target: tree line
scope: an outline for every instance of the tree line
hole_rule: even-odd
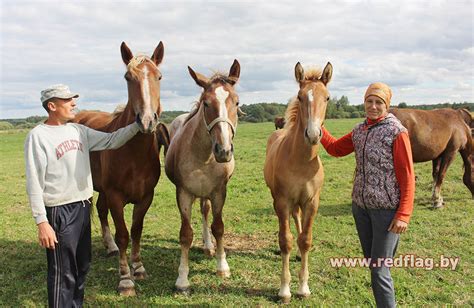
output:
[[[288,104],[276,103],[277,102],[268,103],[264,103],[251,104],[247,105],[245,104],[240,107],[245,114],[239,117],[239,121],[255,123],[264,122],[273,122],[276,116],[284,116]],[[330,119],[347,118],[361,118],[365,116],[364,108],[363,104],[357,105],[351,105],[347,97],[343,95],[340,98],[334,97],[329,100],[326,112],[326,118]],[[0,130],[19,129],[28,129],[32,128],[38,124],[43,122],[48,118],[45,116],[31,116],[23,119],[8,119],[0,120]],[[405,102],[401,102],[395,107],[402,108],[411,108],[427,110],[439,108],[451,108],[456,109],[465,108],[474,112],[474,103],[469,102],[449,103],[445,103],[430,105],[409,105]],[[165,123],[170,123],[177,116],[188,111],[163,111],[159,120]]]

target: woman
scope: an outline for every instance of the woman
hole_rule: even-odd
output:
[[[327,130],[323,129],[324,135],[321,142],[329,154],[336,157],[348,155],[354,151],[356,158],[356,172],[352,195],[352,211],[363,252],[365,258],[370,258],[371,279],[374,296],[378,307],[395,307],[395,298],[393,282],[390,273],[390,268],[383,264],[384,259],[393,259],[399,239],[400,234],[406,231],[413,209],[415,182],[410,142],[407,130],[394,115],[388,113],[392,94],[391,90],[386,84],[378,82],[369,85],[364,97],[364,106],[367,117],[365,121],[359,124],[348,134],[338,139],[334,138]]]

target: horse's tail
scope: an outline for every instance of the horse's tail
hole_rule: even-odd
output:
[[[170,138],[168,130],[165,124],[161,123],[159,123],[156,130],[155,135],[158,145],[158,152],[160,152],[161,146],[164,146],[164,155],[166,156],[169,146],[170,142]]]

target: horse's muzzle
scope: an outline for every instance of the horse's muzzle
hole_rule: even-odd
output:
[[[141,118],[139,113],[136,116],[136,121],[139,126],[140,131],[143,133],[153,133],[156,129],[156,128],[159,123],[158,119],[158,115],[155,113],[153,113],[153,116],[145,116]]]
[[[214,156],[217,162],[222,163],[229,162],[233,158],[234,148],[232,143],[230,149],[226,149],[219,144],[220,143],[215,143],[214,147],[213,145],[213,150]]]

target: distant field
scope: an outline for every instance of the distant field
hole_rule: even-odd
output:
[[[93,220],[93,262],[87,281],[86,306],[134,306],[165,305],[272,306],[277,304],[281,265],[277,241],[278,223],[272,207],[272,199],[263,179],[263,168],[266,140],[274,128],[273,123],[239,125],[235,141],[236,168],[228,188],[228,196],[224,211],[226,249],[232,276],[228,279],[222,280],[215,275],[216,260],[205,257],[201,251],[200,217],[199,206],[193,206],[194,245],[190,253],[190,280],[193,290],[190,296],[175,295],[173,289],[177,274],[180,252],[178,239],[180,219],[175,200],[174,187],[165,176],[161,178],[155,190],[155,198],[145,220],[142,244],[142,257],[149,276],[147,280],[137,282],[137,298],[121,298],[115,291],[118,281],[118,258],[106,258],[100,235],[100,224],[95,212]],[[457,157],[448,172],[442,191],[447,206],[443,209],[435,211],[430,209],[431,183],[431,163],[417,164],[415,169],[417,176],[415,210],[408,232],[403,234],[397,253],[439,259],[441,255],[461,258],[456,270],[441,269],[393,268],[392,273],[394,278],[398,303],[402,306],[443,306],[448,304],[474,306],[474,203],[469,192],[462,183],[462,160]],[[338,159],[330,157],[320,148],[326,175],[319,212],[314,224],[314,243],[310,256],[310,288],[313,296],[304,300],[293,297],[291,306],[361,306],[374,305],[370,284],[369,270],[365,268],[331,268],[329,257],[353,257],[362,255],[350,209],[350,198],[354,164],[354,155]],[[0,306],[43,306],[47,303],[46,288],[46,263],[45,252],[37,243],[36,227],[32,218],[26,195],[23,155],[23,142],[27,131],[0,132],[0,262],[2,266],[0,277]],[[360,119],[326,120],[326,127],[337,137],[346,134]],[[291,288],[294,295],[297,288],[297,275],[300,265],[292,258],[291,266],[292,278]],[[127,221],[131,223],[131,205],[126,209]]]

